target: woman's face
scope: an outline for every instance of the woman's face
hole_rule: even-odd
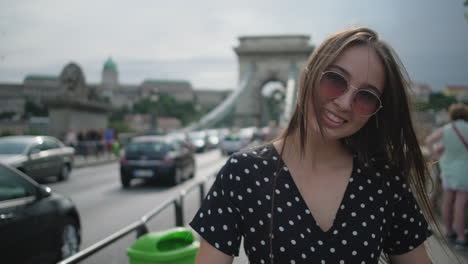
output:
[[[320,91],[321,86],[317,92],[318,96],[317,102],[319,105],[320,113],[317,117],[321,122],[325,137],[328,139],[339,139],[350,136],[355,133],[365,125],[371,116],[364,116],[355,111],[352,106],[356,89],[364,89],[370,91],[379,96],[383,93],[385,78],[385,70],[382,62],[375,51],[366,45],[359,45],[345,49],[329,67],[324,71],[332,71],[341,75],[347,80],[348,88],[343,94],[338,97],[331,99],[325,96]],[[355,88],[349,88],[350,85]]]

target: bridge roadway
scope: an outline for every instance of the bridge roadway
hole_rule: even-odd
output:
[[[80,213],[82,224],[82,249],[87,247],[129,224],[133,222],[165,200],[176,195],[189,184],[195,180],[216,173],[226,160],[217,149],[207,152],[196,155],[197,172],[195,178],[188,181],[178,186],[172,187],[156,184],[145,184],[135,181],[130,189],[122,189],[119,177],[119,167],[117,162],[100,165],[78,168],[73,171],[69,180],[65,182],[51,182],[45,183],[57,192],[64,194],[71,198],[77,206]],[[130,263],[125,251],[135,240],[135,235],[131,234],[83,261],[82,263],[98,264],[105,263],[126,264]],[[162,230],[174,226],[175,220],[173,207],[170,207],[147,224],[150,231]],[[199,194],[197,189],[186,197],[185,204],[185,225],[189,222],[199,206]],[[236,263],[245,263],[239,259]]]
[[[82,249],[87,247],[131,223],[170,197],[176,196],[183,189],[194,180],[214,174],[219,170],[226,160],[221,154],[219,150],[214,150],[196,155],[197,172],[195,178],[174,187],[144,184],[140,182],[133,182],[133,186],[129,189],[121,189],[117,162],[80,168],[74,170],[69,180],[65,182],[50,182],[46,184],[56,191],[71,197],[77,206],[81,216],[83,241],[82,242]],[[129,264],[126,250],[135,240],[135,234],[133,233],[85,260],[80,263],[93,264],[111,263],[116,264]],[[174,226],[175,222],[174,211],[171,206],[147,224],[150,231],[163,230]],[[188,195],[185,201],[185,224],[187,225],[199,206],[199,195],[198,190]],[[432,240],[430,245],[434,263],[457,263],[453,257],[448,257],[442,248]],[[234,264],[248,263],[241,248],[241,256],[235,259]],[[466,252],[459,252],[461,263],[468,263]]]

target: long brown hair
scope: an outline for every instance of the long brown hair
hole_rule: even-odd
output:
[[[322,72],[347,48],[358,45],[366,45],[375,51],[380,58],[385,69],[385,86],[381,97],[383,108],[373,116],[367,122],[358,132],[340,141],[356,155],[361,163],[368,162],[370,158],[377,155],[401,171],[403,176],[414,193],[424,214],[430,223],[434,224],[440,233],[428,196],[427,182],[431,180],[413,125],[410,113],[410,104],[408,95],[409,83],[409,77],[399,58],[390,46],[380,39],[376,32],[368,28],[355,28],[336,33],[329,37],[313,52],[300,76],[296,106],[293,114],[283,134],[278,138],[286,142],[287,138],[297,135],[301,153],[304,155],[308,140],[307,130],[310,126],[311,112],[320,114],[320,110],[317,97],[319,81]],[[317,123],[321,133],[323,134],[321,119],[316,119]],[[283,145],[280,155],[283,154],[285,143]],[[313,109],[309,109],[312,105]]]

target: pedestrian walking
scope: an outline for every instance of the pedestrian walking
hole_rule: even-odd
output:
[[[468,248],[468,241],[465,235],[465,230],[466,216],[465,211],[468,200],[468,107],[463,104],[455,104],[450,106],[449,111],[451,122],[442,127],[438,132],[442,140],[443,150],[440,160],[440,165],[443,187],[442,215],[447,238],[461,248]]]

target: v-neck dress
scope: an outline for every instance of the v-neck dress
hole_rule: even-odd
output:
[[[360,164],[357,158],[353,157],[353,169],[341,203],[331,228],[325,232],[320,228],[294,182],[289,170],[272,144],[233,154],[219,172],[210,190],[190,225],[200,236],[214,247],[228,255],[238,256],[241,239],[244,238],[244,249],[250,263],[270,264],[270,242],[271,240],[274,263],[356,263],[377,264],[382,251],[392,255],[399,255],[410,251],[422,244],[431,234],[431,230],[403,176],[385,163],[376,161]],[[279,173],[274,190],[273,216],[271,213],[273,193],[273,181],[275,173]],[[270,240],[270,226],[273,218],[272,239]]]

